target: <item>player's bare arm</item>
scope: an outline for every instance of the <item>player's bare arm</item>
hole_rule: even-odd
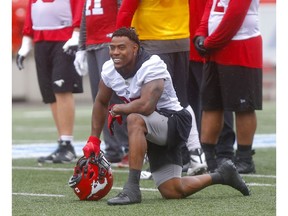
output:
[[[116,114],[125,114],[127,115],[131,113],[138,113],[146,116],[151,114],[156,109],[156,105],[163,91],[164,87],[164,80],[162,79],[158,79],[149,82],[143,85],[140,98],[133,101],[127,104],[118,104],[113,107],[113,112]]]
[[[93,105],[91,129],[91,136],[101,137],[100,136],[101,132],[104,125],[105,121],[107,115],[109,102],[113,92],[112,89],[108,88],[101,79],[99,83],[99,88],[98,93],[95,99],[94,105]]]

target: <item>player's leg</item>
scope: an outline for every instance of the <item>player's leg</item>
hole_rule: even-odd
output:
[[[178,199],[187,197],[211,185],[220,184],[229,186],[241,192],[245,196],[250,196],[250,191],[245,182],[241,177],[237,171],[235,166],[231,160],[229,160],[222,164],[214,173],[210,174],[205,174],[194,176],[187,176],[181,177],[181,167],[171,164],[165,166],[159,170],[153,173],[153,178],[163,198],[170,199]]]
[[[82,81],[82,77],[78,75],[73,64],[75,56],[68,55],[65,53],[63,53],[62,42],[58,42],[53,48],[52,63],[53,63],[52,74],[52,85],[53,91],[55,95],[56,101],[56,115],[57,121],[59,128],[60,139],[59,140],[59,152],[53,160],[54,163],[64,163],[71,162],[76,160],[76,154],[73,145],[73,134],[75,119],[75,103],[73,93],[83,93]]]
[[[237,140],[238,146],[237,144],[236,158],[235,162],[239,173],[254,173],[256,172],[255,167],[255,165],[252,157],[253,155],[252,145],[257,126],[257,120],[255,111],[249,111],[245,112],[236,112],[236,120],[237,136]]]
[[[216,158],[216,153],[215,149],[218,142],[219,137],[223,127],[224,119],[224,112],[222,102],[222,95],[219,82],[219,78],[217,64],[213,62],[206,62],[203,67],[203,75],[200,93],[201,93],[201,105],[202,109],[201,126],[201,141],[202,147],[205,153],[206,161],[208,166],[208,170],[210,173],[215,171],[217,168]]]
[[[252,148],[253,140],[255,133],[257,125],[257,120],[255,110],[262,110],[262,69],[234,66],[227,66],[219,65],[222,74],[221,76],[222,82],[226,84],[224,85],[222,91],[227,91],[231,92],[223,97],[223,104],[225,109],[235,111],[236,121],[237,145],[237,149],[235,157],[235,164],[239,173],[255,173],[255,165],[253,159],[254,150]]]
[[[66,143],[61,142],[61,136],[66,135],[66,138],[71,139],[72,133],[70,128],[63,129],[63,124],[64,123],[60,122],[58,111],[58,106],[54,92],[54,86],[60,86],[59,89],[63,86],[63,82],[68,81],[64,78],[60,77],[54,80],[54,64],[59,65],[55,62],[54,58],[59,56],[59,61],[63,61],[63,57],[66,61],[66,56],[61,49],[62,53],[59,55],[57,50],[61,48],[62,43],[58,44],[57,45],[45,42],[37,42],[34,47],[35,53],[35,57],[37,76],[40,90],[42,97],[43,102],[46,104],[50,104],[50,106],[54,122],[58,132],[57,137],[58,141],[58,145],[57,149],[47,156],[40,157],[37,159],[39,163],[48,162],[54,162],[54,160],[64,148],[61,144],[65,144],[66,147]],[[72,151],[70,159],[75,159],[76,157],[75,152],[73,147],[70,142],[70,144],[68,144]],[[51,49],[53,54],[51,58]],[[68,134],[63,134],[63,131]],[[72,60],[69,60],[73,64]]]
[[[139,186],[141,170],[143,165],[144,158],[148,148],[147,145],[147,140],[158,144],[153,144],[151,145],[163,146],[167,145],[168,123],[168,119],[167,117],[156,112],[153,112],[150,116],[145,116],[138,114],[131,114],[127,116],[127,122],[129,142],[129,170],[128,179],[124,186],[122,191],[115,197],[107,201],[109,205],[120,205],[137,203],[141,202],[141,192]],[[156,156],[156,160],[160,159],[158,153]],[[162,151],[162,155],[166,153]]]
[[[233,112],[225,111],[224,112],[224,123],[223,128],[219,137],[218,144],[217,142],[216,149],[216,157],[217,167],[218,167],[228,159],[233,160],[234,158],[234,145],[236,137],[235,135],[234,128],[234,119]]]
[[[129,170],[128,179],[124,186],[122,191],[115,197],[108,200],[108,205],[123,205],[137,203],[141,202],[142,198],[141,197],[140,185],[139,184],[141,171],[143,164],[144,157],[146,153],[147,149],[147,143],[145,135],[147,132],[146,124],[144,120],[140,115],[136,114],[131,114],[127,116],[127,122],[129,141]]]

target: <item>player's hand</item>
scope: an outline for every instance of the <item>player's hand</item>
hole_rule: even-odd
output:
[[[27,36],[23,36],[22,41],[21,48],[20,48],[16,57],[16,63],[19,70],[25,69],[24,68],[24,67],[23,63],[25,58],[31,50],[33,45],[32,44],[32,38]]]
[[[88,71],[87,54],[85,50],[80,50],[76,52],[75,60],[74,61],[74,65],[77,72],[80,76],[85,76],[88,72]]]
[[[84,154],[84,155],[87,159],[92,156],[98,156],[100,152],[100,147],[101,141],[98,137],[94,136],[90,136],[88,139],[87,143],[86,144],[83,148],[82,150]]]
[[[69,55],[75,55],[76,51],[77,52],[79,40],[79,31],[73,31],[73,33],[70,39],[64,44],[63,49],[64,52]]]
[[[16,59],[16,63],[19,70],[20,70],[24,69],[24,65],[23,64],[25,57],[21,55],[17,54]]]
[[[197,36],[194,40],[194,45],[196,50],[199,54],[199,55],[203,57],[208,54],[208,52],[206,48],[204,47],[204,43],[205,37],[201,36]]]
[[[108,111],[109,111],[108,114],[108,128],[110,132],[111,135],[114,135],[114,124],[115,120],[117,121],[120,126],[122,123],[122,116],[120,115],[115,114],[113,111],[113,106],[116,104],[113,104],[109,106]]]

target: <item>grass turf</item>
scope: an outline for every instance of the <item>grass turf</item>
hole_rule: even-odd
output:
[[[123,215],[127,216],[132,215],[143,215],[148,216],[153,215],[203,215],[208,216],[212,215],[231,216],[243,215],[248,216],[276,215],[276,148],[257,149],[254,157],[257,175],[244,175],[243,177],[250,187],[252,192],[251,197],[244,197],[237,191],[227,186],[218,185],[209,187],[185,199],[177,200],[164,200],[156,189],[152,180],[145,180],[141,181],[142,196],[143,200],[141,204],[125,206],[108,206],[106,201],[117,194],[122,187],[127,177],[127,169],[113,169],[114,182],[113,187],[109,194],[101,200],[97,202],[79,201],[76,196],[68,185],[68,180],[73,172],[74,164],[45,164],[39,168],[35,158],[31,159],[12,159],[12,214],[16,216],[20,215],[35,216],[43,215],[47,216],[54,215],[60,216],[85,215]],[[43,105],[29,106],[13,105],[12,116],[12,134],[13,144],[48,142],[53,142],[57,139],[56,133],[49,108]],[[275,102],[265,102],[263,111],[257,111],[258,121],[258,126],[257,133],[276,133],[276,119]],[[85,140],[89,132],[90,128],[91,106],[83,105],[79,105],[76,111],[76,119],[74,140]]]
[[[252,194],[250,197],[245,197],[239,192],[230,187],[221,185],[211,186],[185,199],[177,200],[164,200],[156,189],[152,180],[141,180],[142,198],[142,203],[128,206],[108,206],[106,201],[117,194],[125,182],[127,175],[127,169],[113,169],[114,182],[113,188],[108,195],[101,200],[96,202],[90,201],[79,201],[77,197],[67,183],[73,172],[73,164],[45,164],[39,167],[35,159],[21,159],[13,160],[12,166],[13,180],[12,179],[13,190],[12,211],[13,215],[27,215],[31,216],[46,215],[55,215],[59,216],[72,215],[164,215],[217,215],[226,216],[237,215],[253,216],[276,215],[276,152],[275,148],[267,148],[263,149],[256,149],[255,162],[257,169],[257,175],[243,175],[244,179],[250,187]]]

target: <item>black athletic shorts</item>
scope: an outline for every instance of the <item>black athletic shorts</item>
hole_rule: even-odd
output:
[[[42,42],[36,42],[35,44],[34,51],[38,81],[43,102],[46,103],[52,103],[56,101],[54,93],[62,93],[66,92],[79,93],[83,93],[82,77],[78,75],[73,64],[75,56],[69,55],[63,52],[63,48],[64,42],[52,42],[44,41]]]
[[[214,110],[223,109],[226,111],[235,111],[239,112],[243,111],[262,110],[262,69],[258,68],[251,68],[240,66],[233,66],[221,65],[214,62],[208,62],[204,64],[203,73],[203,77],[201,87],[201,101],[203,110]]]

